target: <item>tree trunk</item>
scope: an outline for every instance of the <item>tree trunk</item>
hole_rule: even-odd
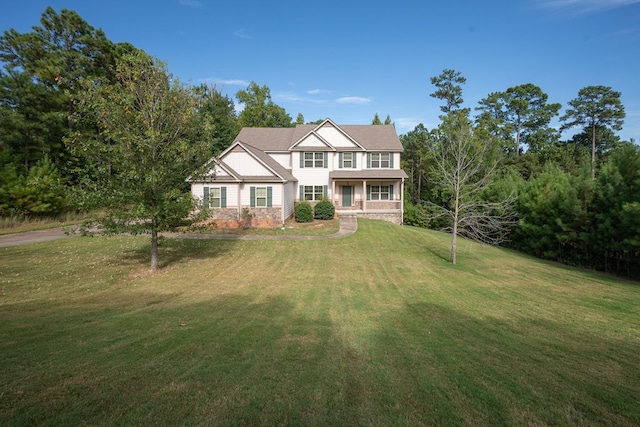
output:
[[[455,221],[454,224],[452,235],[451,252],[451,256],[450,258],[451,264],[456,265],[457,261],[456,257],[457,241],[457,224]]]
[[[459,191],[460,190],[456,189],[455,193],[454,217],[453,216],[452,232],[451,255],[450,260],[453,265],[456,265],[457,261],[456,253],[457,247],[457,235],[459,215]]]
[[[155,216],[152,221],[151,240],[151,271],[158,271],[158,240],[157,221]]]
[[[592,154],[591,165],[592,179],[595,179],[595,160],[596,140],[596,131],[595,120],[592,125]]]
[[[519,146],[520,142],[521,128],[520,117],[518,117],[517,131],[516,138],[516,153],[515,151],[516,156],[519,156]]]

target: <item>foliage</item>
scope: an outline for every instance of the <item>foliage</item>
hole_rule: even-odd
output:
[[[414,204],[409,200],[405,200],[404,204],[403,223],[404,225],[428,228],[429,224],[429,218],[428,214],[425,209],[424,205],[420,204]]]
[[[26,176],[17,173],[14,165],[9,164],[0,175],[0,216],[14,215],[24,217],[32,215],[47,215],[59,213],[66,207],[66,190],[63,184],[62,179],[55,165],[46,156],[30,168]]]
[[[431,142],[434,137],[435,133],[430,133],[421,123],[411,131],[406,134],[399,136],[404,150],[401,160],[402,167],[408,175],[408,179],[405,183],[405,187],[410,201],[417,203],[425,198],[425,193],[427,190],[427,182],[428,176],[427,167],[431,153]]]
[[[571,176],[553,164],[548,164],[542,174],[528,181],[522,190],[517,205],[518,215],[520,219],[514,235],[516,248],[539,257],[557,260],[567,260],[566,254],[573,252],[577,249],[579,234],[579,224],[577,220],[583,213],[579,202],[578,193]]]
[[[305,201],[300,201],[302,202],[297,203],[294,210],[294,215],[296,222],[309,222],[313,221],[314,214],[313,212],[313,208],[309,202]]]
[[[393,123],[391,120],[390,115],[387,115],[384,122],[382,122],[377,112],[374,115],[374,117],[371,124],[374,125],[392,125]]]
[[[108,232],[151,233],[151,269],[157,269],[158,233],[173,227],[186,217],[193,205],[190,194],[184,188],[186,178],[205,161],[209,152],[207,140],[190,140],[195,124],[196,100],[187,89],[169,75],[162,63],[141,51],[118,58],[115,84],[106,83],[102,80],[88,79],[82,81],[83,89],[76,98],[76,113],[74,117],[77,121],[94,120],[101,131],[92,138],[77,131],[69,141],[70,146],[76,153],[100,160],[105,167],[98,171],[98,179],[91,182],[86,190],[93,196],[98,195],[102,204],[108,208],[108,215],[100,221]]]
[[[462,85],[466,83],[466,78],[461,73],[451,69],[444,69],[440,75],[431,77],[430,81],[432,85],[436,86],[436,91],[429,96],[445,101],[445,105],[440,107],[441,111],[446,114],[448,114],[459,109],[463,102],[462,95]]]
[[[220,89],[214,86],[203,84],[193,88],[194,93],[198,100],[199,104],[197,117],[198,117],[199,124],[193,128],[197,131],[193,138],[205,139],[209,139],[210,149],[210,156],[212,157],[218,154],[229,146],[239,132],[238,119],[236,115],[234,101],[226,95],[223,95]]]
[[[239,116],[239,123],[240,127],[293,127],[292,119],[283,108],[275,104],[271,99],[270,90],[266,85],[260,86],[255,82],[251,82],[248,86],[246,90],[240,90],[236,94],[239,103],[245,105]]]
[[[335,214],[335,207],[331,201],[327,199],[324,199],[317,202],[313,208],[314,212],[314,219],[326,220],[333,219]]]
[[[558,140],[558,133],[549,127],[550,119],[557,115],[561,105],[557,103],[547,104],[548,96],[538,86],[528,83],[508,88],[505,92],[493,92],[488,97],[481,100],[476,110],[481,111],[476,122],[486,126],[491,133],[506,140],[515,134],[515,139],[506,148],[507,152],[514,151],[516,156],[520,154],[522,144],[528,144],[536,149],[554,142]]]
[[[595,171],[596,149],[598,138],[597,130],[609,128],[613,130],[621,130],[625,115],[625,111],[620,99],[621,93],[613,90],[607,86],[588,86],[579,90],[578,97],[568,102],[570,107],[560,119],[563,123],[561,130],[568,129],[577,126],[581,126],[584,130],[591,129],[592,167],[592,178],[595,178]]]
[[[93,28],[74,11],[63,8],[59,13],[49,6],[42,15],[39,26],[34,26],[30,33],[20,33],[13,29],[7,30],[0,38],[0,59],[6,71],[0,77],[0,122],[0,140],[6,141],[14,157],[14,162],[24,165],[25,172],[46,154],[71,184],[82,176],[85,164],[81,163],[66,150],[63,140],[71,129],[68,116],[74,110],[71,98],[78,90],[78,83],[83,78],[110,78],[113,68],[114,46],[101,30]]]

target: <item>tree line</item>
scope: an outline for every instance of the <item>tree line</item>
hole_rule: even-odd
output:
[[[253,82],[235,94],[235,101],[213,85],[186,86],[173,77],[163,63],[129,43],[114,43],[70,9],[57,12],[49,6],[31,32],[4,31],[0,43],[0,216],[50,215],[71,210],[109,209],[101,224],[107,231],[154,232],[174,226],[193,206],[184,180],[208,159],[227,148],[242,127],[288,127],[306,122],[301,113],[294,119],[272,100],[269,88]],[[530,82],[489,94],[472,110],[463,106],[462,89],[467,79],[455,70],[445,70],[430,80],[435,89],[431,95],[443,101],[440,125],[428,131],[422,124],[400,137],[405,150],[402,165],[407,173],[405,223],[452,232],[452,262],[458,234],[486,243],[503,245],[538,257],[634,277],[640,277],[640,150],[632,141],[621,141],[616,134],[622,127],[625,115],[619,92],[603,85],[582,88],[560,117],[560,103],[550,103],[544,91]],[[376,112],[371,124],[393,124],[388,114],[383,122]],[[561,130],[576,129],[571,139],[561,140]],[[555,116],[562,124],[558,130],[549,125]],[[236,101],[244,107],[236,113]]]
[[[622,129],[625,112],[620,100],[621,94],[606,86],[589,86],[580,90],[559,119],[561,125],[559,130],[550,126],[551,119],[559,115],[561,104],[548,102],[548,95],[536,85],[528,83],[491,93],[479,102],[473,116],[469,108],[463,108],[462,86],[467,80],[456,70],[444,70],[442,74],[430,79],[436,89],[431,95],[443,101],[441,124],[430,131],[421,124],[400,138],[404,147],[403,166],[408,175],[405,220],[407,224],[452,231],[458,228],[461,234],[479,241],[500,244],[542,258],[631,277],[640,277],[640,147],[632,141],[623,141],[614,133]],[[560,130],[577,129],[570,139],[562,140]],[[461,155],[459,150],[465,143],[466,151]],[[443,165],[443,158],[452,163]]]
[[[0,216],[52,215],[65,210],[86,208],[86,202],[76,190],[78,185],[93,180],[104,169],[113,171],[114,164],[105,164],[103,159],[78,149],[78,135],[99,140],[107,133],[96,122],[96,118],[79,111],[81,95],[87,90],[87,83],[117,86],[123,82],[125,65],[133,56],[146,57],[145,64],[159,70],[165,80],[178,83],[162,63],[129,43],[112,43],[102,30],[92,27],[74,11],[63,8],[59,13],[49,6],[41,16],[40,23],[29,32],[22,33],[10,28],[0,36],[0,184]],[[289,127],[305,121],[300,113],[295,122],[284,109],[272,101],[269,88],[251,81],[248,87],[236,93],[236,100],[245,106],[240,114],[236,113],[234,100],[222,93],[222,88],[207,84],[184,88],[194,113],[188,127],[188,140],[205,144],[202,162],[227,147],[243,126]],[[194,160],[193,168],[199,164]]]

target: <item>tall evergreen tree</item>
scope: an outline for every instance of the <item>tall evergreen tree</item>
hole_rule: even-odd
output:
[[[613,90],[607,86],[588,86],[579,90],[578,97],[568,102],[570,107],[560,119],[563,123],[560,130],[565,130],[573,127],[580,126],[591,131],[591,150],[592,178],[595,178],[596,148],[599,136],[597,130],[607,128],[613,130],[621,130],[625,116],[625,111],[620,99],[621,93]]]
[[[429,96],[445,101],[445,105],[440,107],[441,111],[447,114],[459,109],[463,102],[462,93],[462,85],[466,83],[466,79],[460,72],[450,69],[444,69],[440,75],[431,77],[430,81],[432,85],[436,86],[436,91]]]
[[[479,102],[479,106],[475,109],[480,111],[476,121],[492,133],[504,139],[510,138],[514,135],[512,146],[508,151],[513,151],[518,156],[524,143],[528,143],[530,138],[533,146],[537,148],[552,142],[557,139],[549,125],[551,118],[557,115],[561,105],[557,103],[547,104],[548,96],[538,86],[528,83],[522,85],[511,87],[504,92],[494,92]]]

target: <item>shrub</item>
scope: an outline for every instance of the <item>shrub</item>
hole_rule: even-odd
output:
[[[313,221],[313,209],[310,204],[306,201],[302,201],[295,206],[295,211],[294,213],[296,222],[309,222]]]
[[[325,199],[318,202],[317,203],[314,208],[314,218],[324,220],[333,219],[335,212],[335,207],[330,201]]]
[[[408,201],[405,201],[404,208],[404,214],[403,221],[405,225],[415,226],[419,227],[428,228],[429,226],[429,221],[427,213],[422,205],[418,204],[415,205]]]

